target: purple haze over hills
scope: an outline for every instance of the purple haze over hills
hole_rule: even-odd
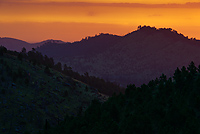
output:
[[[72,67],[76,71],[82,74],[87,72],[92,75],[114,82],[121,84],[122,86],[126,86],[128,84],[135,84],[139,86],[144,83],[148,84],[147,83],[157,77],[161,76],[162,72],[168,76],[172,76],[174,72],[177,67],[187,66],[192,60],[196,65],[200,65],[200,41],[195,39],[189,39],[176,31],[169,28],[165,28],[157,29],[153,27],[145,26],[124,36],[119,36],[107,34],[101,34],[97,36],[92,37],[88,37],[80,41],[75,42],[71,43],[58,42],[54,41],[46,41],[34,44],[37,51],[41,52],[41,53],[54,58],[56,62],[60,61],[62,64],[66,64]],[[24,46],[26,43],[24,41]],[[0,42],[1,46],[1,44],[1,37]],[[13,43],[11,46],[15,44]]]

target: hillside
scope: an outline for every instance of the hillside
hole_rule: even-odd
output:
[[[75,116],[86,109],[93,99],[97,99],[101,101],[106,101],[107,97],[88,85],[52,69],[47,68],[44,66],[31,61],[32,60],[27,60],[21,57],[20,54],[12,51],[8,51],[2,47],[0,49],[0,110],[1,108],[0,117],[0,133],[7,134],[14,133],[18,133],[29,132],[34,134],[40,130],[44,129],[45,122],[53,126],[57,124],[64,119],[65,115],[70,115]]]
[[[141,87],[137,87],[134,85],[128,85],[128,86],[124,94],[115,95],[109,98],[105,103],[101,103],[97,101],[93,101],[92,103],[85,112],[76,117],[66,116],[65,120],[55,127],[46,127],[42,134],[53,134],[57,133],[64,134],[129,134],[200,134],[200,109],[199,105],[200,101],[200,65],[197,69],[193,61],[187,67],[177,68],[174,73],[173,77],[167,79],[166,75],[162,74],[158,79],[152,80],[146,85],[144,83]]]
[[[195,39],[189,39],[176,31],[169,28],[163,28],[157,29],[154,27],[145,26],[137,28],[139,29],[124,36],[118,36],[106,34],[101,34],[97,36],[93,37],[89,37],[79,42],[69,43],[63,44],[47,43],[36,50],[51,57],[54,57],[55,61],[59,61],[64,64],[65,63],[73,68],[73,70],[83,73],[87,72],[92,75],[120,84],[125,87],[128,84],[134,83],[138,86],[149,81],[158,77],[163,73],[168,76],[172,76],[174,71],[177,67],[186,66],[192,61],[196,63],[200,63],[200,41]]]

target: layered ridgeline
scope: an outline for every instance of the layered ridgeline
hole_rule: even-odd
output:
[[[4,47],[0,47],[0,110],[1,108],[0,117],[0,133],[6,134],[23,133],[28,131],[32,134],[44,129],[45,123],[54,126],[64,119],[66,115],[70,115],[75,116],[86,109],[93,99],[97,99],[101,101],[105,101],[108,97],[104,95],[99,93],[97,89],[89,85],[72,78],[61,73],[63,71],[59,69],[58,64],[54,65],[52,58],[44,57],[39,53],[34,51],[25,52],[25,48],[21,53],[9,51]]]
[[[83,73],[87,72],[92,75],[111,81],[116,82],[124,86],[128,84],[133,83],[139,86],[144,83],[146,83],[150,80],[160,76],[163,73],[168,76],[172,76],[173,72],[177,67],[186,66],[192,61],[196,63],[200,63],[200,44],[199,40],[193,39],[189,39],[176,31],[169,28],[163,28],[157,29],[154,27],[145,26],[141,27],[139,26],[137,30],[124,36],[119,36],[107,34],[101,34],[94,37],[88,37],[78,42],[58,44],[56,43],[47,43],[40,47],[36,49],[40,52],[54,58],[56,61],[60,61],[61,63],[65,63],[73,68],[73,70]]]

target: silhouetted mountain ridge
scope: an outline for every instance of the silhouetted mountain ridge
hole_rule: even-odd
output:
[[[160,76],[163,73],[169,76],[173,75],[173,70],[184,65],[188,65],[192,61],[196,62],[197,64],[200,63],[200,45],[199,41],[194,38],[190,39],[177,31],[170,28],[158,28],[147,26],[139,26],[137,30],[130,33],[124,36],[118,36],[106,34],[101,34],[97,36],[93,37],[89,37],[79,42],[70,43],[57,45],[50,43],[48,43],[36,49],[46,55],[54,57],[56,61],[60,61],[72,67],[76,71],[81,72],[79,73],[89,72],[90,75],[94,75],[112,81],[119,83],[125,86],[130,83],[134,83],[138,86],[149,81],[150,80]]]
[[[40,46],[48,42],[49,43],[55,43],[59,44],[62,43],[66,43],[60,40],[56,40],[50,39],[46,40],[36,43],[29,43],[25,41],[18,39],[7,37],[0,37],[0,46],[4,46],[5,47],[9,50],[20,52],[24,46],[24,49],[25,47],[27,51],[29,51],[33,49],[31,48],[35,48]]]
[[[85,56],[87,57],[97,53],[99,53],[110,47],[112,47],[115,43],[119,42],[117,41],[123,37],[121,37],[116,35],[106,34],[101,34],[93,37],[87,37],[81,40],[82,41],[77,41],[72,43],[68,43],[62,44],[52,43],[48,42],[41,46],[38,50],[43,51],[46,55],[53,54],[53,55],[51,56],[56,57],[57,54],[54,54],[54,52],[59,52],[59,55],[63,55],[61,56],[64,57]],[[66,50],[67,48],[67,52]],[[47,48],[49,49],[46,49]]]
[[[135,38],[138,38],[139,40],[139,35],[147,36],[151,34],[162,34],[166,37],[170,38],[174,40],[182,40],[189,41],[191,40],[200,41],[195,39],[196,38],[190,38],[189,40],[188,36],[185,36],[181,33],[179,33],[175,30],[171,28],[158,28],[158,29],[154,27],[146,26],[140,27],[142,26],[138,26],[138,30],[132,32],[124,36],[124,37],[128,37],[131,36]]]
[[[33,46],[34,48],[34,46],[27,42],[17,39],[7,37],[4,37],[0,38],[0,45],[4,46],[5,47],[10,50],[17,51],[21,51],[23,47],[26,47],[26,49],[31,49]]]
[[[79,41],[71,43],[65,43],[53,41],[46,41],[43,45],[36,49],[43,54],[54,58],[56,62],[59,61],[63,64],[65,64],[72,67],[74,71],[82,73],[82,74],[88,71],[89,75],[93,75],[111,81],[119,83],[125,86],[130,83],[134,83],[138,86],[149,81],[150,80],[160,76],[162,72],[168,76],[172,76],[173,72],[177,67],[186,66],[192,61],[198,64],[200,63],[200,42],[194,38],[189,39],[188,37],[170,28],[158,28],[147,26],[139,26],[137,30],[130,33],[124,36],[120,36],[108,34],[102,34],[96,35],[92,37],[87,37]]]

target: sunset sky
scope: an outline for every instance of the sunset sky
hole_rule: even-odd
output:
[[[71,42],[79,40],[87,36],[93,36],[99,33],[110,33],[120,35],[124,35],[134,30],[136,30],[138,25],[145,25],[154,26],[158,28],[163,27],[169,27],[178,31],[189,37],[194,37],[200,40],[200,0],[167,0],[163,1],[157,0],[0,0],[0,37],[11,37],[21,39],[30,42],[37,42],[48,39],[58,39]]]

